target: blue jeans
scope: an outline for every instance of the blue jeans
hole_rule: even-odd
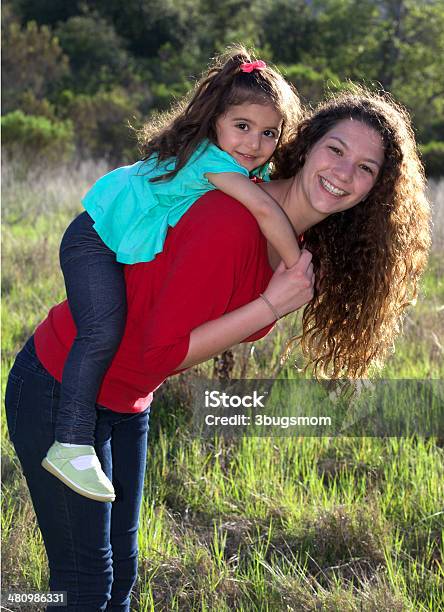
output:
[[[103,469],[114,485],[117,499],[114,503],[97,502],[78,495],[41,467],[40,463],[54,440],[54,429],[59,407],[60,384],[43,368],[35,353],[32,337],[17,356],[8,379],[5,402],[9,434],[23,468],[47,553],[50,573],[50,590],[55,591],[67,591],[69,611],[84,612],[95,612],[104,610],[129,611],[131,590],[136,579],[138,551],[137,538],[140,506],[142,498],[146,456],[149,409],[137,414],[119,413],[96,406],[97,420],[95,435],[95,448]]]
[[[122,264],[117,263],[115,254],[102,241],[92,226],[94,221],[85,211],[71,223],[63,237],[60,249],[60,262],[64,277],[69,305],[77,330],[77,334],[65,364],[63,373],[60,409],[56,424],[56,438],[59,442],[92,445],[94,440],[95,414],[95,403],[102,380],[117,350],[123,335],[126,319],[126,289]]]

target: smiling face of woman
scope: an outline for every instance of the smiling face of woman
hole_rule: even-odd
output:
[[[381,137],[375,130],[364,123],[356,120],[347,119],[339,122],[332,128],[313,146],[308,155],[299,176],[299,183],[306,205],[322,217],[341,211],[347,210],[363,200],[376,183],[384,161],[384,150]]]

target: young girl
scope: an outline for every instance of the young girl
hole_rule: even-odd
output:
[[[70,307],[78,332],[63,371],[61,404],[55,432],[56,439],[41,464],[68,486],[82,495],[98,501],[115,501],[114,487],[104,473],[94,451],[95,401],[104,375],[118,347],[124,331],[126,315],[126,293],[122,265],[151,261],[162,251],[168,227],[173,227],[199,197],[209,190],[219,189],[243,203],[255,217],[263,233],[278,252],[287,267],[293,266],[298,260],[300,252],[294,231],[281,207],[252,181],[252,177],[268,180],[267,170],[269,161],[278,145],[286,142],[299,117],[300,107],[298,98],[284,78],[260,60],[255,60],[240,46],[217,59],[204,78],[198,83],[190,100],[182,105],[152,137],[145,128],[142,160],[132,165],[116,169],[98,180],[82,201],[86,210],[68,227],[61,244],[61,262]],[[195,230],[205,232],[204,226]]]

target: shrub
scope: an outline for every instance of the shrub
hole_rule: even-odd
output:
[[[429,177],[440,177],[444,175],[444,142],[436,141],[432,141],[424,145],[420,145],[420,149],[425,169],[426,175]]]
[[[137,148],[136,139],[128,124],[137,123],[139,119],[137,104],[124,90],[116,88],[109,92],[102,91],[94,95],[88,95],[84,94],[76,95],[69,91],[65,92],[61,101],[64,108],[65,116],[71,120],[75,127],[75,142],[77,150],[81,157],[91,157],[95,159],[105,159],[113,165],[133,160],[137,155]]]
[[[39,99],[30,91],[26,91],[21,97],[19,101],[18,107],[24,114],[39,117],[45,117],[53,122],[57,122],[59,118],[57,114],[55,105],[46,98]]]
[[[11,156],[18,153],[26,160],[30,161],[37,156],[41,157],[50,162],[56,162],[65,161],[71,158],[74,151],[74,135],[72,122],[68,120],[64,121],[55,121],[43,116],[26,115],[20,109],[7,114],[1,118],[2,138],[2,145]]]

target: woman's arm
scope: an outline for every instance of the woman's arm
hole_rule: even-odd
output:
[[[187,368],[207,360],[221,352],[241,342],[250,335],[275,321],[276,317],[266,301],[261,298],[257,298],[251,302],[214,320],[205,323],[196,328],[191,332],[188,352],[178,369]],[[264,294],[271,303],[278,314],[282,316],[299,308],[312,299],[314,278],[311,260],[311,254],[307,251],[303,251],[297,264],[290,269],[286,269],[282,263],[276,270]]]
[[[206,173],[206,177],[215,187],[239,201],[254,215],[264,235],[279,254],[288,269],[298,261],[300,255],[300,249],[292,226],[285,213],[272,197],[245,176],[232,172],[223,173]]]

